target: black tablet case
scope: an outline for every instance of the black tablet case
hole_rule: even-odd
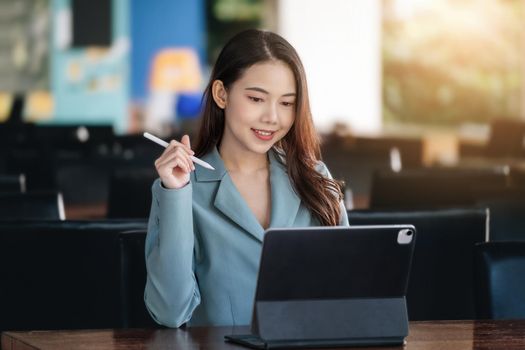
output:
[[[328,228],[271,229],[265,234],[252,320],[252,336],[228,336],[227,340],[258,348],[384,345],[400,345],[408,334],[408,320],[405,298],[415,237],[415,227],[408,225],[392,225],[388,226],[363,226]],[[410,229],[413,233],[412,241],[409,245],[397,243],[398,234],[401,229]]]

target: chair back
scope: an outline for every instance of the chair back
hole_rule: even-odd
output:
[[[525,138],[525,123],[521,120],[516,120],[505,118],[497,118],[492,121],[490,135],[486,148],[488,157],[525,157],[525,146],[524,142]]]
[[[348,212],[350,225],[409,224],[415,225],[417,232],[417,238],[412,263],[407,294],[407,306],[410,320],[442,320],[473,319],[475,315],[475,307],[473,289],[473,252],[475,243],[486,241],[486,232],[487,214],[485,210],[474,208],[447,209],[428,211],[392,211],[360,210]]]
[[[29,193],[10,193],[0,194],[0,216],[0,220],[65,220],[65,216],[64,205],[61,193],[53,192],[33,192]]]
[[[145,247],[146,230],[129,230],[119,234],[119,244],[121,260],[121,280],[124,285],[122,298],[126,305],[126,318],[127,322],[126,327],[133,328],[150,328],[159,326],[150,315],[146,308],[144,300],[144,293],[147,274],[144,255]]]
[[[508,170],[499,167],[484,169],[431,168],[411,169],[398,172],[384,171],[376,172],[373,177],[372,184],[372,191],[370,201],[370,207],[376,209],[425,209],[451,207],[473,206],[476,202],[476,189],[488,186],[506,186],[508,178]]]
[[[480,243],[475,246],[476,307],[477,317],[483,319],[525,319],[525,242],[518,242],[509,241],[505,242],[496,242]]]
[[[489,241],[525,241],[525,195],[524,191],[521,191],[521,197],[516,196],[486,199],[478,202],[479,207],[488,207],[490,211],[489,237]]]
[[[0,174],[0,194],[5,193],[24,193],[26,190],[26,179],[24,174],[13,175],[5,174]]]
[[[2,286],[0,290],[0,331],[11,330],[78,329],[125,328],[130,323],[127,319],[126,288],[122,273],[126,268],[122,263],[119,241],[119,232],[135,229],[145,230],[147,221],[49,221],[27,222],[0,221],[0,274],[2,278]]]
[[[147,218],[150,212],[152,197],[151,192],[151,188],[154,181],[158,176],[153,166],[142,168],[129,167],[124,169],[120,169],[113,172],[110,179],[107,218]]]

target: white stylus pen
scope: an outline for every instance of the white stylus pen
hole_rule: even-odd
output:
[[[156,143],[166,148],[170,144],[163,140],[147,132],[144,132],[143,136]],[[216,170],[211,165],[204,161],[196,157],[192,156],[190,156],[193,162],[200,165],[205,168],[212,170]]]

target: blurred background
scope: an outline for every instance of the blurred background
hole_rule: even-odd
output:
[[[219,50],[232,35],[246,28],[268,29],[283,35],[299,52],[306,69],[315,124],[323,143],[323,158],[337,178],[344,180],[348,208],[368,208],[371,198],[372,175],[380,170],[399,172],[406,169],[428,167],[477,167],[498,166],[507,171],[520,169],[525,150],[525,85],[525,2],[516,0],[167,0],[0,0],[0,174],[23,176],[27,191],[55,189],[63,194],[67,210],[74,217],[107,216],[112,179],[139,167],[145,173],[161,150],[140,136],[145,129],[165,138],[178,137],[185,132],[194,135],[197,130],[202,93]],[[98,209],[87,209],[86,203],[94,203]]]
[[[524,243],[525,229],[525,0],[0,0],[0,274],[3,282],[0,291],[0,330],[151,327],[155,325],[144,306],[143,296],[146,271],[143,252],[151,200],[151,186],[157,175],[153,163],[164,149],[141,136],[147,130],[167,140],[187,134],[194,138],[198,127],[202,93],[219,50],[233,34],[247,28],[269,29],[283,35],[297,49],[306,69],[314,121],[322,143],[322,157],[334,177],[340,180],[350,224],[414,224],[418,232],[407,299],[410,320],[444,320],[486,318],[525,318],[523,297]],[[499,264],[506,253],[512,259],[517,251],[516,265]],[[493,277],[490,261],[492,250],[499,278]],[[497,302],[485,299],[495,294]]]

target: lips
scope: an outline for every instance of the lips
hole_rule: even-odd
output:
[[[256,129],[252,128],[251,130],[254,132],[255,136],[262,140],[267,141],[272,139],[274,134],[277,132],[275,131],[259,129]]]

